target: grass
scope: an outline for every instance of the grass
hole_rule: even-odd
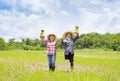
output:
[[[56,65],[56,71],[54,72],[49,72],[48,69],[47,59],[46,52],[44,51],[30,51],[16,50],[4,51],[0,51],[0,81],[120,81],[120,52],[110,51],[105,51],[101,49],[84,49],[82,50],[75,50],[75,68],[73,72],[66,72],[65,69],[65,62],[63,52],[63,50],[58,50],[57,54]]]

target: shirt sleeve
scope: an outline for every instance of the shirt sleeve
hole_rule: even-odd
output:
[[[73,39],[74,43],[79,37],[79,34],[76,34],[78,35],[74,38]]]
[[[46,44],[47,44],[48,40],[46,40],[42,41]]]

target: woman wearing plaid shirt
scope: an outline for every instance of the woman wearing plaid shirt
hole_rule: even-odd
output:
[[[50,71],[54,71],[55,69],[56,53],[56,47],[57,43],[56,39],[56,35],[52,34],[49,34],[48,36],[48,40],[44,40],[44,37],[41,38],[42,40],[46,45],[47,53],[48,59],[49,69]]]

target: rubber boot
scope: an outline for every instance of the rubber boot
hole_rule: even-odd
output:
[[[71,69],[72,72],[74,68],[74,63],[72,62],[70,63]]]
[[[52,66],[49,66],[49,71],[52,71]]]
[[[52,69],[50,70],[55,71],[55,66],[52,66]]]
[[[55,67],[54,65],[52,70],[55,71]]]

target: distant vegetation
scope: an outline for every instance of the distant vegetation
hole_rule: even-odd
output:
[[[112,49],[114,51],[120,51],[120,33],[114,34],[109,34],[111,33],[102,34],[96,33],[92,32],[94,33],[83,34],[79,36],[81,37],[75,42],[75,48],[78,49],[88,48],[92,49],[97,48],[102,48],[106,50]],[[45,48],[45,44],[44,44],[38,39],[23,38],[22,37],[21,42],[17,41],[15,41],[15,38],[8,39],[10,40],[7,42],[5,42],[4,38],[0,38],[0,50],[9,50],[13,49],[12,50],[16,49],[29,50],[43,50]],[[57,48],[59,49],[63,49],[64,48],[62,44],[61,43],[61,39],[58,39],[58,44]]]

